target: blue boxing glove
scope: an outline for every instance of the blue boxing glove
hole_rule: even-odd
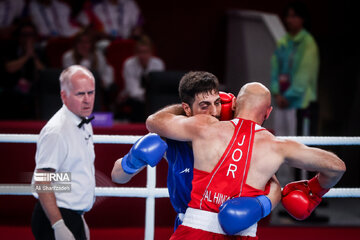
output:
[[[218,218],[220,224],[224,232],[229,235],[233,235],[241,231],[246,229],[257,222],[262,218],[266,217],[271,211],[272,205],[270,199],[263,195],[256,197],[241,197],[235,198],[228,200],[221,205],[219,209]]]
[[[167,145],[165,141],[164,141],[156,134],[150,133],[137,140],[132,147],[129,152],[129,153],[124,156],[122,160],[121,165],[124,171],[128,174],[132,174],[139,170],[143,166],[148,164],[152,167],[156,166],[163,156],[167,149]]]

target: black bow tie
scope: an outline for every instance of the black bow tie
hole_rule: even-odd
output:
[[[85,118],[82,118],[82,121],[78,124],[78,128],[80,128],[85,124],[87,124],[91,122],[95,117],[93,116],[87,119]]]

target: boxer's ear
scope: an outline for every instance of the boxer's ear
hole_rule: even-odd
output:
[[[273,108],[271,105],[267,110],[265,118],[265,120],[268,119]]]
[[[182,102],[182,106],[184,110],[187,117],[193,116],[192,115],[192,111],[190,106],[186,103]]]
[[[232,111],[235,111],[236,109],[236,98],[235,96],[232,100]]]

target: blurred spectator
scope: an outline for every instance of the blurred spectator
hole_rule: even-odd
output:
[[[79,15],[78,19],[82,24],[86,26],[91,25],[97,30],[103,33],[104,37],[112,39],[116,38],[120,38],[125,39],[133,37],[135,38],[141,35],[142,29],[142,16],[139,8],[137,4],[134,0],[102,0],[93,6],[91,11],[89,2],[85,3],[84,11]]]
[[[72,65],[81,65],[89,69],[98,73],[101,78],[101,89],[103,90],[105,99],[104,98],[104,103],[107,108],[109,108],[110,100],[108,97],[112,92],[116,91],[114,81],[114,74],[113,69],[107,62],[105,57],[101,51],[95,49],[95,40],[92,33],[88,29],[76,35],[75,40],[75,44],[73,48],[64,53],[62,59],[63,67],[66,68]]]
[[[278,46],[272,58],[271,85],[271,90],[274,97],[276,106],[274,109],[275,134],[279,136],[294,135],[317,135],[317,80],[319,68],[319,56],[318,47],[312,35],[305,29],[309,29],[309,15],[306,6],[301,2],[292,2],[285,8],[285,21],[288,33],[278,42]],[[278,179],[282,186],[290,181],[308,178],[307,172],[296,169],[290,168],[286,166],[281,166],[277,174]],[[318,216],[315,210],[307,221],[313,221],[324,222],[328,221],[328,216]],[[285,216],[289,216],[285,211],[280,211],[279,214]]]
[[[35,26],[29,22],[22,22],[14,32],[14,40],[8,45],[2,47],[2,70],[4,73],[1,79],[2,97],[1,104],[3,105],[2,110],[5,118],[24,119],[32,119],[36,117],[36,99],[37,93],[36,84],[40,70],[44,69],[44,64],[42,59],[43,55],[37,46],[37,36]]]
[[[271,87],[271,91],[275,98],[276,108],[274,113],[275,127],[275,131],[276,135],[302,135],[302,131],[303,121],[305,117],[310,118],[311,128],[310,134],[316,134],[317,119],[316,114],[317,88],[317,81],[319,65],[319,55],[317,45],[313,37],[305,28],[308,24],[309,16],[305,5],[300,2],[293,2],[286,7],[285,16],[285,21],[288,32],[278,43],[278,46],[272,58]]]
[[[287,30],[287,34],[278,42],[278,46],[272,58],[271,85],[271,91],[275,99],[274,115],[274,129],[276,135],[281,136],[307,135],[311,134],[316,135],[317,117],[316,107],[317,93],[317,81],[319,65],[319,58],[318,47],[313,37],[305,28],[309,23],[309,16],[305,5],[300,2],[293,2],[286,7],[284,13]],[[277,175],[282,186],[287,183],[294,180],[301,179],[306,176],[300,176],[300,172],[286,166],[281,166]],[[311,121],[312,132],[302,130],[304,122],[307,129]]]
[[[148,36],[143,35],[136,41],[135,51],[135,55],[129,58],[124,62],[123,71],[123,76],[125,84],[125,89],[120,93],[119,97],[119,101],[125,103],[125,105],[130,106],[130,110],[127,114],[131,121],[135,122],[139,122],[144,121],[145,117],[145,88],[147,83],[146,79],[149,72],[154,71],[165,71],[165,64],[160,58],[153,56],[153,46],[151,41]]]
[[[0,38],[4,39],[5,38],[9,38],[15,26],[13,24],[14,20],[15,20],[24,16],[25,8],[25,1],[23,0],[0,0]]]
[[[74,36],[77,32],[81,29],[71,23],[71,9],[69,5],[62,1],[58,0],[30,0],[29,13],[33,21],[36,26],[39,33],[42,37],[69,37]]]

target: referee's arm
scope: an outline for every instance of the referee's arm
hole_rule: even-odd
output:
[[[56,203],[56,199],[55,195],[53,191],[48,191],[50,192],[38,192],[39,200],[43,209],[51,224],[52,225],[61,219],[62,219],[62,216],[58,207]],[[53,169],[37,169],[36,172],[41,173],[51,173],[56,171]],[[49,185],[52,183],[49,181],[36,181],[35,184],[45,184]]]

